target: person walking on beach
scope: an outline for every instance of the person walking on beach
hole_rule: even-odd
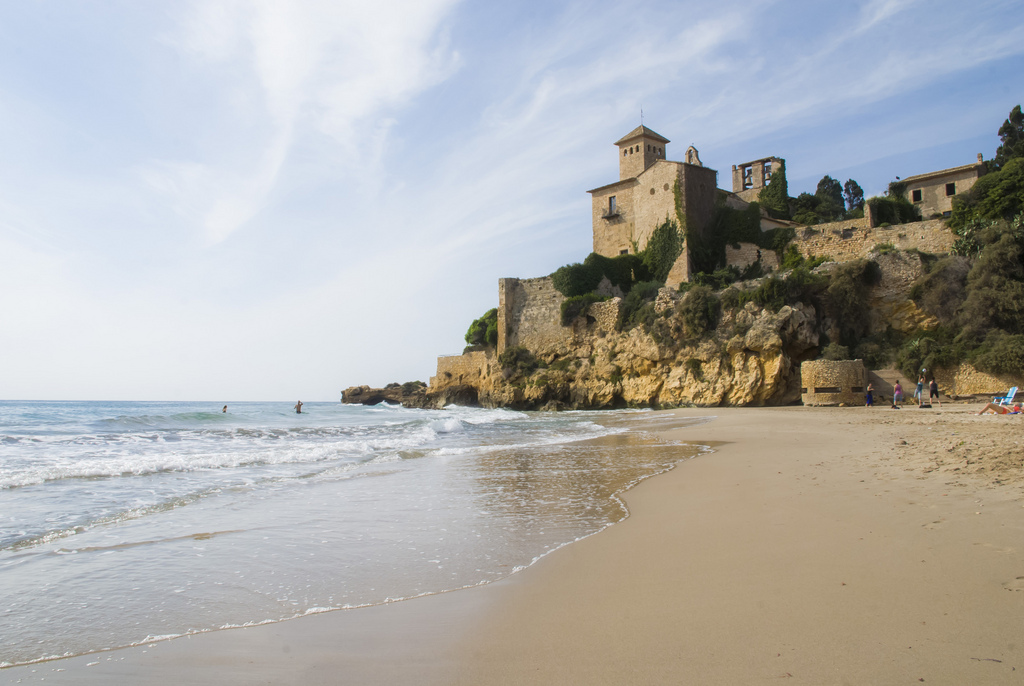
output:
[[[923,373],[919,378],[916,388],[915,395],[919,407],[923,406],[923,397],[925,382],[925,378]]]
[[[301,414],[302,412],[302,406],[303,404],[300,399],[294,407],[294,408],[297,414]]]
[[[941,401],[939,397],[939,391],[938,386],[936,381],[933,377],[929,385],[929,403],[933,397],[938,404],[941,409]]]
[[[873,395],[874,391],[873,384],[869,383],[866,390],[866,394],[865,398],[866,402],[866,407],[873,407]]]
[[[893,392],[892,409],[901,409],[900,406],[903,400],[903,390],[898,378],[895,383],[893,388]]]

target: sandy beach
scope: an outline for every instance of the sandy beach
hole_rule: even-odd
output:
[[[708,418],[704,424],[666,431],[666,439],[712,446],[714,451],[683,462],[672,471],[647,480],[624,495],[631,517],[607,530],[559,550],[518,574],[486,586],[369,608],[332,612],[282,623],[214,633],[0,671],[0,683],[46,683],[341,684],[764,684],[1024,684],[1024,418],[973,414],[980,405],[946,404],[940,409],[810,408],[678,410],[680,416]]]

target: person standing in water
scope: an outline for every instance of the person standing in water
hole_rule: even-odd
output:
[[[226,413],[227,411],[227,405],[224,405],[222,409],[222,413]]]
[[[302,412],[302,406],[303,404],[300,399],[294,407],[294,408],[297,414],[301,414]]]

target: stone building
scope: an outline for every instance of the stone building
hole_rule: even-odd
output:
[[[768,183],[774,170],[778,170],[785,161],[774,156],[732,166],[732,192],[746,203],[758,200],[759,193]]]
[[[955,195],[969,190],[986,171],[981,154],[979,152],[976,163],[912,176],[902,180],[906,187],[906,196],[919,210],[925,219],[938,215],[949,218],[952,208],[952,200]]]
[[[838,361],[820,360],[802,362],[800,368],[802,401],[804,405],[837,405],[841,404],[851,405],[864,404],[866,377],[863,359]]]
[[[592,197],[593,252],[611,257],[644,249],[655,228],[668,219],[677,219],[675,187],[678,183],[680,210],[690,230],[703,231],[713,214],[717,184],[717,171],[703,166],[694,147],[687,149],[684,163],[666,160],[666,145],[671,141],[641,125],[615,143],[619,151],[620,177],[618,181],[588,191]],[[676,283],[688,280],[689,269],[688,257],[685,250],[669,278]]]

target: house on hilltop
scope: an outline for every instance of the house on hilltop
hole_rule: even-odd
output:
[[[986,170],[982,156],[979,152],[976,163],[956,167],[912,176],[902,180],[906,187],[906,197],[921,213],[921,217],[928,218],[939,214],[948,218],[951,214],[953,197],[970,189],[979,178],[984,175]]]

